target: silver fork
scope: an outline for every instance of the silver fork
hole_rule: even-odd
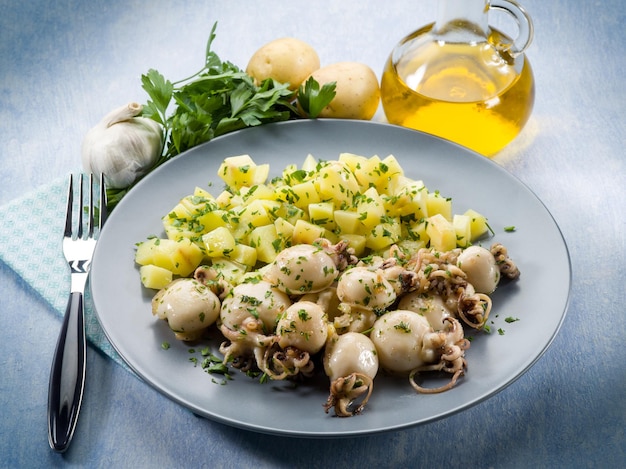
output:
[[[63,241],[63,252],[71,270],[71,291],[52,363],[49,384],[48,409],[49,444],[51,448],[58,452],[63,452],[68,448],[74,433],[82,401],[85,379],[86,345],[83,296],[97,237],[106,218],[106,195],[103,175],[100,175],[98,215],[94,203],[94,177],[90,173],[89,178],[88,213],[87,230],[85,235],[83,228],[83,177],[79,174],[77,227],[73,230],[74,183],[71,174],[69,180],[65,226]]]

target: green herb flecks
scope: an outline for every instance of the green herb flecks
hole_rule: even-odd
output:
[[[224,363],[223,364],[223,359],[212,353],[210,349],[207,347],[200,352],[202,357],[200,364],[201,368],[207,373],[212,374],[217,374],[223,376],[223,380],[218,384],[225,384],[226,380],[231,380],[232,378],[229,372],[228,366]]]

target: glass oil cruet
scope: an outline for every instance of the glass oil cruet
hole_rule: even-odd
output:
[[[521,6],[510,0],[438,0],[438,16],[435,22],[419,29],[399,42],[388,59],[381,81],[382,104],[387,120],[391,123],[419,130],[450,140],[489,157],[493,156],[517,136],[529,118],[534,104],[534,79],[532,69],[524,53],[532,41],[533,27],[531,19]],[[489,9],[503,10],[514,18],[518,26],[518,37],[514,40],[488,24]]]

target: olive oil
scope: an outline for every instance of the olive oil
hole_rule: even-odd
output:
[[[411,47],[394,51],[386,64],[381,81],[381,94],[384,111],[389,122],[429,133],[450,140],[484,155],[491,157],[514,139],[522,129],[531,114],[534,101],[534,80],[531,66],[523,54],[514,58],[498,49],[496,45],[510,43],[510,39],[495,29],[491,29],[489,36],[484,42],[469,42],[459,43],[439,41],[420,41],[419,36],[429,34],[432,25],[419,30],[403,41]]]

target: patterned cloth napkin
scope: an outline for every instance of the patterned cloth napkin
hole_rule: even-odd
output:
[[[70,282],[70,271],[62,252],[62,237],[64,226],[68,179],[59,179],[28,194],[12,201],[0,208],[0,218],[3,222],[3,228],[0,232],[0,259],[10,267],[28,283],[61,317],[65,312],[69,294]],[[125,368],[129,369],[107,339],[96,317],[88,286],[85,295],[85,328],[89,342]]]

